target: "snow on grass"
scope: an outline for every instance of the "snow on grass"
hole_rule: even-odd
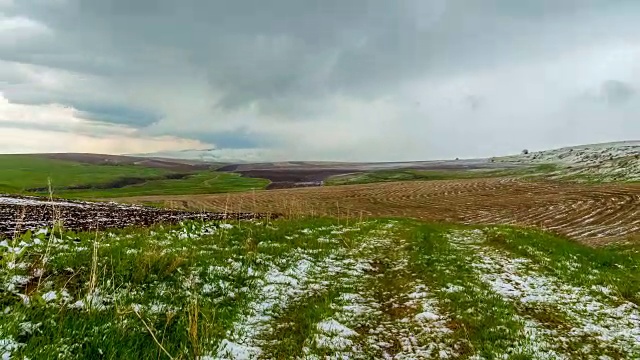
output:
[[[325,352],[333,353],[333,357],[342,358],[356,358],[354,351],[358,351],[359,349],[354,343],[355,338],[359,336],[357,332],[353,330],[333,319],[328,319],[317,324],[317,329],[318,333],[314,338],[315,347]]]
[[[451,319],[446,315],[442,314],[438,303],[425,285],[417,285],[412,293],[407,295],[408,300],[402,307],[415,309],[418,313],[414,315],[410,313],[391,324],[391,331],[400,334],[400,342],[402,346],[402,351],[395,354],[394,359],[434,358],[447,359],[458,355],[454,345],[449,337],[453,331],[447,326]]]
[[[23,345],[11,339],[6,338],[8,339],[0,339],[0,356],[3,360],[12,358],[12,353],[21,347]]]
[[[343,325],[335,320],[331,319],[332,320],[323,321],[317,324],[317,329],[322,332],[326,334],[330,334],[338,336],[346,337],[357,336],[358,334],[354,331]]]
[[[306,354],[314,353],[313,347],[318,348],[320,354],[330,355],[334,358],[364,359],[369,358],[402,359],[449,358],[457,355],[456,344],[450,337],[452,331],[447,325],[451,319],[441,312],[438,302],[428,289],[415,275],[408,272],[408,261],[405,240],[393,233],[394,223],[388,223],[380,228],[372,231],[372,235],[362,241],[357,248],[351,249],[353,255],[358,261],[359,265],[344,263],[342,273],[347,276],[341,277],[339,287],[352,290],[343,293],[332,302],[333,315],[320,321],[317,325],[318,332],[314,335],[311,349],[307,348]],[[380,263],[387,255],[391,267],[382,269]],[[394,280],[405,282],[400,287]],[[388,253],[393,248],[393,255]]]
[[[602,181],[640,181],[640,145],[640,141],[625,141],[627,142],[608,143],[587,145],[535,152],[495,159],[500,162],[527,164],[558,164],[562,167],[553,174],[552,178],[571,178]]]
[[[258,293],[254,294],[255,299],[246,306],[246,313],[235,323],[233,328],[229,331],[227,339],[223,340],[217,352],[217,357],[221,359],[251,359],[256,358],[262,353],[260,335],[271,329],[271,324],[276,310],[285,306],[294,299],[307,292],[310,273],[318,271],[313,259],[301,255],[302,259],[298,260],[292,267],[282,272],[273,266],[257,283]]]
[[[225,359],[288,358],[371,359],[481,358],[522,355],[540,359],[590,357],[634,358],[640,354],[640,321],[637,306],[618,297],[617,289],[597,284],[581,287],[567,284],[538,268],[550,266],[580,272],[592,271],[588,264],[576,258],[557,265],[537,248],[530,249],[542,262],[517,257],[488,245],[483,230],[457,231],[443,226],[423,229],[408,221],[371,221],[348,227],[328,221],[282,221],[269,226],[247,223],[219,224],[191,222],[177,226],[143,231],[84,235],[59,234],[43,242],[48,232],[0,243],[0,253],[8,266],[1,268],[0,297],[4,306],[0,328],[0,353],[39,358],[52,354],[70,358],[89,358],[104,353],[106,357],[131,359],[159,351],[149,329],[174,358]],[[97,250],[94,278],[92,253]]]
[[[494,253],[483,256],[477,265],[484,273],[482,279],[486,282],[498,293],[503,296],[524,303],[534,303],[538,305],[552,305],[567,316],[571,329],[568,333],[569,336],[585,336],[592,337],[602,342],[602,346],[609,346],[627,354],[640,354],[640,316],[636,305],[611,296],[607,299],[594,297],[588,289],[563,284],[555,278],[534,273],[527,267],[528,261],[524,259],[513,259]],[[619,306],[611,305],[615,302],[620,302]]]
[[[296,249],[273,263],[266,259],[262,260],[269,269],[257,279],[256,287],[259,291],[251,296],[255,299],[245,307],[243,315],[234,325],[218,348],[217,357],[227,359],[256,358],[263,354],[264,347],[269,345],[268,335],[275,330],[278,317],[292,304],[300,302],[304,303],[304,299],[324,293],[339,282],[343,285],[361,281],[364,274],[371,269],[368,259],[353,256],[361,248],[347,249],[339,245],[342,241],[331,236],[360,231],[357,227],[328,226],[313,229],[305,228],[297,231],[304,236],[314,236],[321,249]],[[358,334],[332,318],[317,324],[318,333],[314,340],[317,347],[327,348],[337,351],[345,351],[343,355],[351,352],[355,349],[350,347],[353,343],[349,338]],[[370,238],[366,236],[360,239],[362,246],[369,246]],[[298,235],[294,234],[284,237],[288,240],[298,239]],[[287,264],[286,268],[281,270],[283,259]]]
[[[637,305],[612,295],[611,290],[603,287],[588,288],[573,286],[564,283],[555,277],[541,274],[536,265],[526,258],[511,257],[506,252],[478,245],[483,243],[484,239],[481,231],[459,231],[452,234],[450,238],[452,242],[462,246],[472,247],[477,253],[473,265],[482,281],[489,285],[497,294],[524,307],[537,309],[547,315],[554,311],[561,318],[557,328],[546,327],[532,319],[525,319],[525,327],[530,345],[538,345],[534,351],[538,356],[549,351],[551,347],[562,348],[576,339],[581,339],[582,347],[586,354],[599,353],[625,354],[630,357],[640,356],[640,313]]]

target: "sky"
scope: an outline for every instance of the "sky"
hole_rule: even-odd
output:
[[[640,139],[640,0],[401,0],[179,0],[0,0],[0,153],[49,152],[81,152],[131,154],[206,149],[222,158],[265,160],[401,161],[494,156],[577,144]]]

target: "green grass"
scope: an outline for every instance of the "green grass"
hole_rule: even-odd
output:
[[[170,174],[165,170],[132,165],[95,165],[45,158],[32,155],[0,155],[0,192],[9,193],[26,193],[28,189],[48,187],[48,179],[50,179],[54,188],[59,188],[77,185],[107,183],[123,177],[155,177]]]
[[[134,165],[94,165],[39,157],[28,155],[0,155],[0,193],[35,195],[48,195],[48,182],[50,178],[55,197],[87,199],[153,195],[203,194],[252,190],[265,188],[269,182],[265,179],[241,177],[237,174],[209,171],[198,171],[181,178],[171,179],[166,177],[176,173],[166,170]],[[111,184],[132,178],[139,179],[142,183],[115,188],[107,188]],[[82,189],[68,189],[77,186],[87,187]]]
[[[324,182],[328,185],[337,185],[360,184],[383,182],[406,181],[413,181],[418,180],[423,181],[444,180],[469,179],[514,176],[535,176],[547,174],[555,170],[557,166],[548,164],[538,166],[514,169],[480,170],[416,170],[412,169],[402,170],[383,170],[332,176]]]
[[[600,286],[611,288],[616,295],[640,306],[640,254],[638,250],[638,244],[609,246],[601,248],[590,248],[572,241],[540,231],[532,230],[524,230],[508,227],[497,227],[486,230],[488,243],[522,257],[527,258],[541,265],[541,269],[548,274],[559,278],[576,286],[589,286],[596,283]]]
[[[0,356],[37,359],[80,358],[133,359],[224,357],[226,350],[253,355],[257,358],[340,357],[371,359],[391,354],[411,358],[438,358],[442,354],[461,359],[473,357],[523,359],[553,358],[560,355],[570,358],[638,358],[640,346],[630,333],[640,330],[637,306],[639,253],[637,246],[590,248],[547,233],[510,227],[474,227],[426,224],[407,220],[371,220],[360,222],[310,218],[267,222],[235,222],[224,224],[190,222],[175,226],[125,229],[102,233],[29,234],[0,243]]]
[[[64,190],[55,192],[58,196],[74,198],[105,198],[134,196],[157,195],[209,194],[218,193],[244,191],[255,189],[263,189],[270,183],[266,179],[242,177],[239,174],[210,171],[202,171],[181,179],[171,180],[167,179],[146,181],[146,183],[127,186],[121,188],[113,189]]]
[[[447,232],[442,227],[432,226],[422,226],[419,232],[414,234],[415,238],[412,247],[412,263],[415,271],[425,277],[438,288],[444,288],[452,286],[458,286],[466,291],[438,292],[437,295],[443,303],[448,304],[447,310],[454,313],[459,327],[460,336],[469,340],[470,344],[481,356],[490,357],[498,353],[507,353],[512,345],[516,343],[523,330],[522,323],[516,319],[517,309],[512,303],[506,301],[496,294],[492,293],[488,286],[479,279],[469,259],[475,255],[471,252],[458,250],[448,242],[445,236]],[[511,352],[510,356],[519,355]]]

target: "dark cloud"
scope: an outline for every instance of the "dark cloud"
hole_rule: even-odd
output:
[[[80,117],[105,123],[124,124],[160,135],[178,135],[205,140],[225,148],[275,147],[296,142],[304,132],[330,134],[319,127],[339,128],[352,133],[369,124],[366,136],[349,138],[358,146],[372,146],[367,136],[383,138],[390,132],[419,133],[409,124],[391,124],[397,119],[418,124],[428,117],[434,144],[439,144],[438,131],[452,131],[447,123],[472,126],[467,109],[474,110],[473,123],[482,123],[488,133],[495,130],[521,132],[533,123],[540,128],[540,142],[545,142],[545,133],[564,120],[556,117],[565,100],[586,89],[599,94],[611,104],[631,103],[640,80],[629,71],[619,73],[602,59],[618,59],[635,55],[608,56],[614,47],[629,47],[640,35],[640,2],[629,0],[490,0],[486,1],[448,0],[349,0],[180,0],[20,0],[1,12],[6,17],[20,16],[32,20],[32,30],[19,41],[0,42],[0,60],[49,71],[16,75],[0,70],[0,90],[9,101],[27,104],[61,103],[78,108]],[[343,151],[332,135],[316,140],[329,154]],[[451,132],[455,146],[468,146],[471,141]],[[418,103],[425,114],[414,114],[407,107]],[[256,134],[283,132],[277,140]],[[435,89],[445,88],[446,100],[442,100]],[[565,58],[575,59],[574,67],[567,66]],[[537,121],[524,123],[535,112]],[[408,149],[412,156],[424,152]]]
[[[515,46],[527,55],[526,49],[537,44],[518,44],[518,36],[501,35],[501,42],[493,41],[504,29],[494,21],[502,13],[529,16],[544,8],[549,14],[567,7],[551,3],[540,5],[538,1],[522,1],[515,5],[508,1],[495,1],[494,6],[476,6],[464,1],[434,1],[427,5],[421,0],[394,2],[384,0],[324,1],[279,0],[266,2],[253,0],[227,1],[186,0],[179,2],[164,0],[108,0],[104,1],[70,0],[62,7],[24,5],[25,11],[34,11],[41,21],[57,31],[62,49],[51,49],[49,54],[29,52],[20,56],[24,61],[113,76],[157,70],[162,72],[162,49],[171,48],[183,54],[189,65],[199,69],[207,76],[212,88],[223,93],[218,106],[234,110],[254,103],[267,112],[277,110],[289,114],[300,108],[301,101],[341,92],[368,98],[392,91],[402,83],[437,68],[450,67],[468,70],[468,66],[483,66],[502,60],[493,48],[501,46]],[[511,33],[522,35],[539,29],[530,29],[527,23],[507,22]],[[281,98],[288,98],[291,109],[283,104],[274,107],[269,104]],[[472,57],[462,55],[479,49]],[[573,3],[572,8],[585,8]],[[73,48],[71,55],[65,47]]]

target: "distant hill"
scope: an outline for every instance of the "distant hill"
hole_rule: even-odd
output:
[[[285,170],[302,169],[348,169],[352,171],[364,171],[411,168],[418,169],[480,169],[547,164],[552,164],[558,166],[558,171],[551,174],[553,178],[593,181],[640,181],[640,140],[574,146],[503,157],[456,160],[394,162],[356,162],[288,161],[289,160],[266,162],[262,159],[270,157],[268,150],[247,150],[235,149],[225,150],[219,149],[189,150],[136,155],[136,157],[151,158],[178,159],[182,162],[188,160],[221,164],[220,168],[225,171]]]
[[[493,159],[499,163],[532,164],[555,164],[561,167],[555,175],[556,178],[571,178],[601,181],[640,181],[640,141],[623,141],[617,142],[594,144],[575,146],[504,157]]]
[[[240,149],[218,149],[212,148],[199,150],[193,149],[189,149],[177,151],[166,151],[153,153],[131,154],[128,156],[148,158],[178,159],[183,160],[195,160],[210,163],[249,163],[261,161],[266,156],[268,157],[269,151],[262,149],[254,149],[250,150]]]
[[[164,169],[174,171],[187,171],[204,170],[209,169],[213,166],[221,164],[214,164],[197,160],[154,157],[146,157],[102,154],[80,153],[47,153],[43,154],[33,154],[33,156],[37,156],[45,158],[70,161],[96,165],[138,165],[146,167]]]

